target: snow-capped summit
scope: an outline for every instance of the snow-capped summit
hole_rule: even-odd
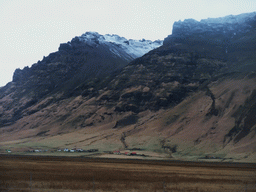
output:
[[[256,12],[251,12],[253,13],[246,13],[238,15],[229,15],[224,17],[214,18],[202,19],[201,21],[197,21],[193,19],[186,19],[183,21],[174,22],[172,35],[179,36],[186,36],[191,34],[200,33],[219,33],[223,34],[232,33],[230,34],[239,33],[244,33],[248,31],[252,27],[251,24],[256,21]]]
[[[253,19],[256,15],[256,12],[251,12],[253,13],[245,13],[238,15],[230,15],[223,17],[213,18],[203,19],[199,22],[206,23],[224,23],[222,24],[227,23],[231,24],[238,23],[244,23],[245,21]]]
[[[78,37],[80,41],[86,42],[89,41],[102,40],[104,39],[103,36],[96,32],[87,32]]]
[[[79,41],[91,46],[107,45],[110,47],[110,51],[116,55],[119,56],[123,51],[127,54],[133,59],[134,59],[141,56],[154,49],[157,48],[163,44],[163,40],[158,40],[154,41],[142,39],[143,40],[135,40],[131,39],[127,40],[126,38],[118,36],[119,35],[114,34],[110,35],[111,34],[102,35],[96,32],[87,32],[78,37]],[[71,42],[75,40],[73,38],[73,40]]]

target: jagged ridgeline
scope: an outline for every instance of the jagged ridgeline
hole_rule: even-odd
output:
[[[81,95],[94,95],[99,90],[88,90],[93,83],[94,87],[98,82],[110,74],[121,69],[134,59],[141,56],[149,51],[162,45],[163,41],[158,40],[153,42],[149,40],[128,40],[117,35],[101,35],[95,32],[87,32],[81,36],[73,38],[71,42],[60,44],[59,51],[50,54],[41,61],[39,61],[31,67],[26,67],[23,69],[16,69],[13,76],[13,81],[8,84],[1,90],[0,95],[1,98],[5,98],[5,95],[12,94],[10,101],[4,102],[0,126],[7,124],[13,123],[18,119],[22,117],[22,111],[39,102],[44,98],[49,96],[52,94],[61,94],[60,99],[68,98],[72,96]]]
[[[78,37],[73,38],[70,42],[61,44],[58,52],[52,53],[31,67],[27,67],[22,70],[18,69],[14,72],[13,80],[0,90],[0,149],[9,142],[13,142],[16,147],[27,148],[31,145],[43,145],[48,142],[49,148],[60,148],[65,146],[76,147],[86,147],[96,148],[102,151],[133,148],[159,152],[177,158],[202,158],[206,155],[213,155],[223,160],[231,158],[237,161],[254,161],[256,155],[254,151],[256,141],[255,132],[256,120],[255,122],[256,106],[255,96],[256,88],[256,35],[256,12],[213,19],[206,19],[199,22],[191,19],[174,23],[172,33],[164,41],[130,40],[114,35],[101,35],[95,32],[88,32]]]
[[[66,89],[70,92],[77,86],[87,80],[95,78],[101,78],[104,76],[124,67],[131,61],[136,58],[141,56],[149,51],[162,45],[162,41],[157,41],[153,42],[148,40],[128,40],[117,35],[101,35],[95,32],[87,32],[81,36],[73,38],[71,42],[60,44],[59,51],[51,54],[32,66],[31,68],[26,67],[22,70],[18,69],[14,72],[13,81],[17,84],[26,84],[29,89],[34,88],[40,97],[52,91]]]

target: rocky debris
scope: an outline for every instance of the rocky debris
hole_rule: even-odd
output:
[[[128,147],[127,143],[125,142],[126,134],[124,131],[121,135],[120,141],[121,141],[125,149],[129,148]]]
[[[215,99],[216,99],[214,95],[208,87],[206,87],[206,91],[207,89],[206,94],[206,95],[210,96],[212,100],[212,104],[210,108],[208,113],[205,115],[210,116],[212,115],[217,116],[219,112],[216,108],[215,101]]]

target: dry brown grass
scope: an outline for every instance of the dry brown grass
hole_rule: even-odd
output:
[[[40,192],[47,191],[51,192],[56,191],[64,192],[79,191],[170,191],[238,191],[255,191],[256,177],[256,169],[255,164],[235,164],[237,165],[229,164],[181,163],[157,161],[151,161],[92,159],[60,157],[29,157],[1,156],[0,170],[1,176],[1,186],[0,191],[38,191]]]

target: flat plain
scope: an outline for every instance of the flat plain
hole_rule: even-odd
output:
[[[78,157],[34,156],[9,155],[0,155],[0,191],[21,192],[69,192],[73,191],[77,192],[86,191],[142,191],[179,191],[202,192],[207,191],[211,192],[216,191],[231,191],[238,192],[242,191],[251,192],[256,191],[256,164],[236,163],[202,162],[168,161],[119,159],[90,158]]]

